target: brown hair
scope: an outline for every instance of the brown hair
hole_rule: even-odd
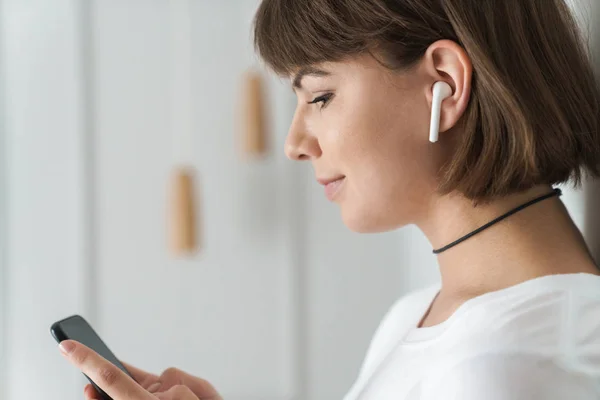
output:
[[[473,70],[471,99],[461,122],[465,132],[458,140],[455,154],[440,173],[440,191],[446,193],[457,189],[469,198],[483,201],[525,189],[537,184],[558,184],[571,180],[578,187],[585,172],[600,177],[599,88],[576,21],[563,0],[505,0],[499,1],[467,0],[263,0],[254,20],[254,41],[256,50],[270,68],[279,74],[288,75],[298,68],[328,61],[340,61],[347,57],[364,53],[379,57],[385,66],[401,71],[408,69],[421,59],[427,48],[437,40],[450,39],[462,46],[471,59]]]

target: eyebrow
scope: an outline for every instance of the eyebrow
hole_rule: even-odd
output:
[[[331,75],[331,73],[327,71],[314,67],[310,66],[301,68],[295,76],[293,80],[293,89],[302,89],[302,79],[306,76],[326,77]]]

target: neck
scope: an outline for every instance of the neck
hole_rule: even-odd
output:
[[[447,295],[468,297],[510,286],[529,279],[549,274],[583,272],[600,274],[592,259],[582,236],[570,217],[560,198],[554,196],[525,208],[437,255],[442,283],[442,291]],[[544,185],[473,208],[472,202],[462,196],[454,194],[437,198],[424,219],[416,223],[428,238],[433,248],[439,249],[507,212],[535,198],[551,192],[552,187]]]

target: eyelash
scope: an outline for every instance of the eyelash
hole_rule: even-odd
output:
[[[322,102],[323,103],[320,108],[321,109],[322,109],[327,106],[327,105],[333,96],[333,94],[332,93],[328,93],[317,97],[308,103],[309,104],[314,104]]]

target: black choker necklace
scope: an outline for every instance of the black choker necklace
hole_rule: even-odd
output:
[[[549,198],[553,196],[562,196],[562,191],[556,187],[551,193],[541,196],[530,201],[520,206],[493,220],[468,234],[449,244],[439,249],[434,249],[433,252],[434,254],[438,254],[456,245],[478,233],[482,231],[490,226],[515,213],[527,207],[543,200]]]

